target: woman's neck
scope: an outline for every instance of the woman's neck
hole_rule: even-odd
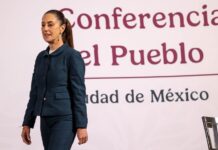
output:
[[[57,49],[64,44],[62,40],[60,40],[58,41],[53,43],[49,43],[49,46],[50,50],[56,50]]]

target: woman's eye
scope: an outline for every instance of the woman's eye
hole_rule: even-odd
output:
[[[52,24],[48,24],[48,27],[52,27],[54,25]]]

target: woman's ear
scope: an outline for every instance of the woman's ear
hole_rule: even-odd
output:
[[[61,32],[62,34],[65,30],[66,26],[66,24],[63,24],[62,26],[61,24],[60,30],[61,28]]]

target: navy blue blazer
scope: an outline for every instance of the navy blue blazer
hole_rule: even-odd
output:
[[[26,125],[32,128],[34,128],[35,121],[37,116],[52,116],[72,114],[74,122],[75,128],[86,128],[88,120],[87,117],[87,113],[85,101],[86,94],[86,90],[84,78],[85,74],[85,65],[83,60],[79,52],[72,48],[66,43],[49,55],[49,47],[45,50],[41,51],[38,55],[35,61],[34,69],[32,77],[31,88],[29,96],[30,97],[27,106],[25,113],[23,122],[22,126]]]

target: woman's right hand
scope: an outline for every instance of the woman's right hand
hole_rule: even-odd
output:
[[[23,126],[22,132],[21,135],[23,142],[27,144],[28,145],[32,144],[31,143],[30,131],[30,127],[28,126]]]

